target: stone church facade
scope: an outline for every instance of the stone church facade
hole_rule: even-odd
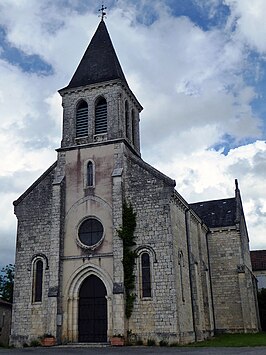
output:
[[[102,19],[69,85],[58,92],[62,95],[63,115],[63,133],[57,161],[14,202],[16,216],[18,220],[16,258],[16,268],[12,322],[11,343],[17,345],[30,342],[46,333],[54,335],[59,343],[87,343],[109,342],[113,336],[120,335],[132,341],[149,340],[186,343],[212,336],[216,332],[256,332],[259,328],[254,279],[251,269],[247,230],[239,190],[237,184],[234,198],[198,203],[189,205],[175,189],[175,181],[171,179],[142,160],[140,150],[139,117],[142,107],[128,85],[110,39],[105,23]],[[123,264],[123,242],[117,233],[123,223],[123,204],[131,205],[136,217],[136,227],[134,232],[136,244],[133,248],[136,256],[134,269],[135,281],[133,310],[129,319],[125,315],[125,288]]]

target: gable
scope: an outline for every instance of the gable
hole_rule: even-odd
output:
[[[18,199],[13,202],[13,205],[16,206],[20,204],[24,199],[27,196],[45,179],[50,173],[54,171],[57,165],[57,162],[55,162],[30,186]]]

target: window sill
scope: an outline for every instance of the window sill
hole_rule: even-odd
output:
[[[43,304],[41,300],[40,302],[32,302],[32,306],[41,306]]]
[[[151,297],[141,297],[140,299],[145,302],[152,301],[153,301],[153,298]]]
[[[89,137],[87,136],[85,137],[81,137],[75,138],[75,143],[78,145],[83,145],[89,143]]]
[[[100,142],[107,141],[107,133],[101,133],[103,134],[98,134],[94,135],[93,140],[94,138],[94,142]]]

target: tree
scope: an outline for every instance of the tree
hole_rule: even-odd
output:
[[[258,291],[258,301],[259,311],[260,315],[261,327],[263,331],[266,331],[266,289],[264,288],[262,288],[262,289]]]
[[[2,268],[2,269],[0,273],[0,297],[4,300],[12,303],[13,299],[13,293],[14,275],[15,267],[13,264],[9,264]]]

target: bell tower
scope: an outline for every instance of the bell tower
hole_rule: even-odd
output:
[[[87,146],[93,144],[115,141],[123,139],[137,155],[140,155],[139,117],[142,107],[129,87],[121,67],[113,46],[103,18],[102,18],[94,35],[70,82],[68,86],[58,91],[62,97],[63,112],[63,134],[61,148],[73,148],[76,146]]]
[[[67,310],[62,326],[62,334],[67,334],[68,341],[97,341],[96,333],[101,332],[103,342],[113,334],[125,334],[124,291],[123,287],[124,277],[122,265],[123,255],[123,243],[117,232],[122,223],[122,214],[127,166],[130,159],[140,159],[139,115],[142,107],[129,87],[116,54],[102,16],[97,29],[68,85],[59,91],[62,97],[63,113],[63,132],[61,146],[58,150],[58,157],[55,182],[62,182],[63,214],[61,221],[64,230],[62,240],[63,247],[62,256],[62,288],[65,292],[65,299],[71,303],[62,304]],[[96,318],[84,313],[82,302],[87,302],[87,296],[94,283],[102,285],[102,299],[105,311],[103,330],[97,328],[101,322]],[[88,335],[88,329],[97,329],[95,334]]]

